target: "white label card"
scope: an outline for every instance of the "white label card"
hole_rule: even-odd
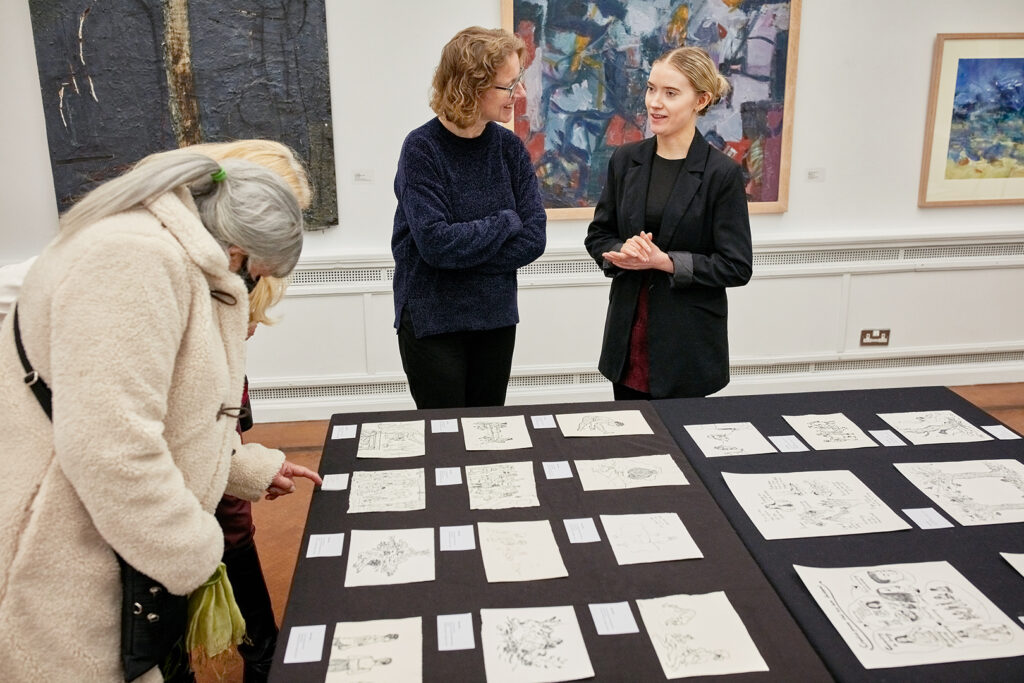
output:
[[[610,635],[634,633],[640,632],[628,602],[611,603],[588,604],[598,635]]]
[[[335,425],[332,430],[331,439],[346,439],[355,438],[356,435],[357,425]]]
[[[582,543],[600,542],[601,539],[593,518],[564,519],[564,525],[571,544]]]
[[[935,508],[926,508],[904,509],[902,510],[920,529],[950,528],[954,525],[943,517]]]
[[[889,447],[906,446],[905,442],[891,430],[884,429],[882,430],[868,430],[870,435],[876,439],[881,445]]]
[[[467,525],[463,526],[444,526],[440,527],[440,551],[457,551],[472,550],[476,548],[474,529],[473,525]]]
[[[795,435],[782,435],[780,436],[768,436],[769,440],[778,448],[780,452],[800,452],[808,450],[807,446],[802,443]]]
[[[542,463],[545,473],[547,479],[564,479],[573,477],[572,471],[569,465],[568,461],[547,461]]]
[[[431,419],[431,429],[432,433],[439,433],[458,432],[458,419]]]
[[[349,473],[337,473],[333,474],[327,474],[322,477],[323,481],[321,488],[321,490],[343,490],[347,489],[349,480]]]
[[[539,415],[535,416],[531,416],[531,420],[532,424],[535,429],[554,428],[557,426],[553,415]]]
[[[1005,426],[1003,425],[994,425],[984,426],[984,425],[980,427],[996,438],[1002,440],[1020,439],[1022,437]]]
[[[438,651],[471,650],[475,648],[474,630],[471,612],[466,614],[437,615],[437,627]]]
[[[336,557],[342,555],[345,533],[336,533],[334,534],[310,534],[309,541],[306,558],[323,557]]]
[[[326,625],[312,625],[310,626],[297,626],[291,628],[285,654],[283,660],[283,664],[313,662],[319,662],[321,658],[326,631]]]
[[[453,485],[457,485],[462,483],[461,467],[445,467],[443,468],[435,468],[435,484],[438,486]]]

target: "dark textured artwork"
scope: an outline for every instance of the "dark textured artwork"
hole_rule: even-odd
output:
[[[62,211],[95,185],[119,174],[145,155],[190,144],[249,138],[273,139],[292,147],[307,164],[314,187],[314,202],[307,214],[307,227],[319,229],[338,223],[324,0],[29,0],[41,90],[58,206]]]
[[[615,147],[648,136],[644,98],[647,75],[655,58],[681,44],[705,48],[732,86],[732,93],[697,122],[707,141],[743,165],[748,198],[753,205],[779,201],[784,150],[783,137],[787,64],[794,0],[513,0],[513,27],[527,45],[526,101],[517,106],[515,130],[527,145],[539,176],[546,208],[555,209],[594,206],[604,183],[607,163]]]

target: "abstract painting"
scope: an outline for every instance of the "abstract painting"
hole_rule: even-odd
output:
[[[517,103],[514,130],[527,146],[536,169],[549,218],[590,218],[605,180],[608,160],[617,146],[649,137],[644,99],[650,66],[664,52],[683,45],[705,48],[729,82],[733,91],[698,121],[698,128],[709,142],[742,165],[751,213],[777,213],[787,210],[792,111],[801,0],[502,0],[503,26],[514,31],[526,42],[525,77],[527,97]]]
[[[1011,34],[941,34],[936,37],[919,198],[921,207],[1024,203],[1024,33]]]
[[[307,228],[321,229],[338,223],[324,0],[223,0],[215,3],[185,0],[29,0],[43,105],[58,207],[62,211],[98,184],[120,174],[147,154],[192,144],[258,137],[276,140],[293,148],[308,166],[314,190],[314,204],[306,214]]]

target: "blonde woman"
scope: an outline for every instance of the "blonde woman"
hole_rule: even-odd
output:
[[[546,217],[531,160],[521,140],[499,124],[512,122],[516,101],[526,96],[522,81],[525,47],[521,39],[505,31],[472,27],[459,32],[444,48],[434,76],[430,105],[437,117],[411,132],[404,141],[394,185],[398,201],[393,232],[395,324],[402,361],[417,408],[503,405],[506,394],[518,320],[516,270],[538,258],[544,252]]]
[[[729,379],[726,288],[746,284],[752,274],[752,248],[744,183],[739,165],[708,144],[696,127],[697,120],[728,91],[728,84],[705,51],[694,47],[681,47],[662,55],[652,66],[645,99],[652,138],[618,147],[609,161],[607,179],[585,239],[585,247],[612,281],[599,369],[612,382],[616,400],[705,396],[724,387]]]

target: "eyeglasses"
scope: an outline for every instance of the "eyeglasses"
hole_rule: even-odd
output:
[[[522,82],[525,74],[525,70],[521,70],[519,75],[511,85],[507,86],[493,85],[494,88],[508,92],[508,100],[510,101],[514,99],[515,93],[518,87]],[[523,84],[524,90],[525,88],[525,84]]]

